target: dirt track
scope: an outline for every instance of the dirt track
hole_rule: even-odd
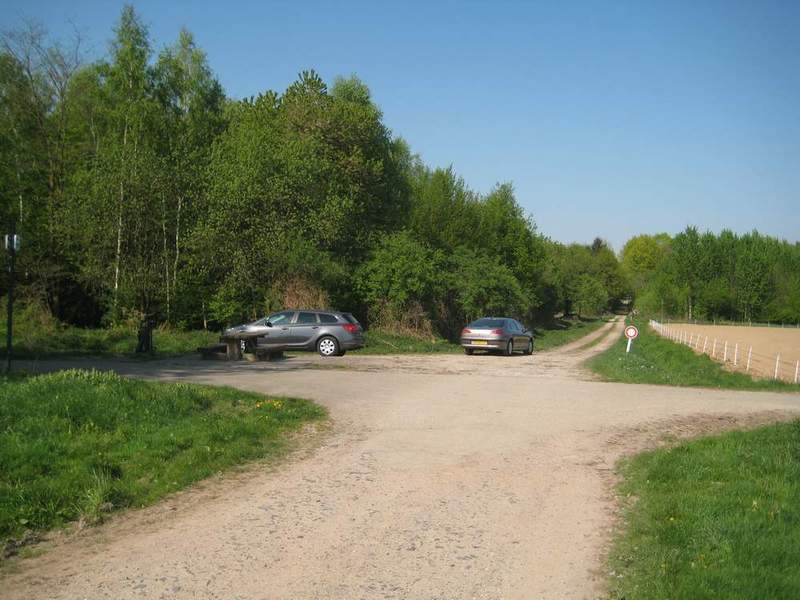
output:
[[[42,556],[24,561],[0,583],[4,598],[593,598],[602,590],[601,560],[614,516],[612,467],[619,455],[656,443],[664,434],[690,435],[800,416],[800,396],[612,384],[595,381],[579,367],[581,360],[612,343],[622,328],[618,322],[591,336],[609,336],[585,348],[591,337],[554,352],[508,358],[487,356],[351,357],[323,362],[311,356],[278,363],[229,365],[188,360],[153,363],[102,363],[133,375],[197,381],[316,399],[329,408],[335,424],[314,446],[274,471],[259,465],[180,494],[152,508],[132,512],[60,544]]]

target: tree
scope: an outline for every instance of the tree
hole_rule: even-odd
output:
[[[578,312],[579,317],[590,314],[595,315],[601,314],[606,307],[609,297],[607,292],[603,285],[598,279],[594,278],[587,274],[583,274],[579,278],[577,283],[574,302]]]

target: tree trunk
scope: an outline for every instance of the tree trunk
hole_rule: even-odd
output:
[[[118,213],[117,236],[115,259],[115,272],[113,302],[113,309],[116,314],[118,306],[119,274],[120,276],[123,221],[124,189],[124,171],[120,181],[120,188],[118,204]],[[127,145],[128,129],[128,119],[126,115],[123,136],[123,156],[125,156],[125,149]]]
[[[180,232],[181,222],[182,200],[182,196],[179,195],[177,201],[176,223],[175,236],[175,243],[174,262],[172,275],[173,279],[172,283],[173,289],[173,294],[177,294],[177,275],[180,251]]]
[[[171,315],[170,278],[170,266],[168,258],[168,252],[167,229],[166,224],[167,220],[166,209],[166,204],[163,194],[162,196],[162,237],[163,255],[165,279],[164,281],[166,290],[166,318],[167,322],[170,322]]]

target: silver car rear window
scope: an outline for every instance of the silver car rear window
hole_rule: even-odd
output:
[[[319,313],[319,319],[321,323],[326,324],[334,324],[338,322],[337,316],[331,314]]]
[[[479,319],[469,324],[466,328],[485,329],[489,329],[500,328],[505,325],[505,319],[498,319],[482,318],[484,319]]]
[[[352,324],[359,325],[361,324],[359,322],[352,314],[348,313],[344,313],[343,315],[348,322]]]

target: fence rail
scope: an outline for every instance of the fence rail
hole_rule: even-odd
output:
[[[691,330],[695,323],[679,323],[673,322],[665,324],[651,319],[648,324],[659,335],[676,343],[687,345],[697,353],[704,354],[717,361],[721,362],[729,369],[757,376],[800,383],[800,360],[787,360],[781,357],[781,352],[769,353],[760,348],[755,348],[753,344],[736,341],[729,341],[722,331],[718,337]]]

